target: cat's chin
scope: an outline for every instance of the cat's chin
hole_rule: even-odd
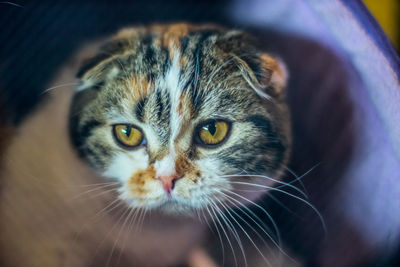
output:
[[[162,211],[164,213],[170,215],[185,215],[191,217],[196,216],[195,210],[192,206],[186,205],[180,202],[173,200],[169,200],[164,203],[157,208]]]
[[[142,205],[138,206],[136,202],[129,198],[124,197],[120,198],[129,206],[134,209],[138,208],[147,210],[151,211],[160,212],[167,215],[177,215],[181,216],[184,215],[190,217],[192,217],[197,216],[196,209],[192,206],[173,199],[169,199],[165,201],[160,203],[156,203],[149,205]]]

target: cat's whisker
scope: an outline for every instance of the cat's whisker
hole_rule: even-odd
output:
[[[293,215],[297,216],[297,214],[290,209],[275,197],[271,194],[269,194],[266,196],[270,198],[280,206]]]
[[[200,216],[199,209],[198,207],[197,207],[193,209],[197,216],[197,217],[201,224],[202,223],[203,225],[203,222]]]
[[[81,234],[85,228],[86,227],[90,225],[88,224],[94,224],[97,220],[101,219],[104,215],[106,213],[110,212],[116,208],[124,204],[120,199],[116,199],[110,203],[105,207],[99,211],[89,219],[87,221],[84,225],[82,225],[79,231],[77,231],[74,238],[75,240],[76,241]],[[98,250],[103,242],[105,241],[105,237],[103,240],[96,249],[94,255],[96,255]],[[108,210],[106,210],[110,208],[112,209]],[[117,203],[116,205],[114,204]]]
[[[67,83],[61,84],[45,89],[41,94],[45,94],[48,93],[48,92],[58,88],[60,88],[68,86],[79,85],[79,82],[71,82]]]
[[[96,198],[100,196],[109,194],[113,192],[117,192],[120,190],[116,189],[108,189],[110,190],[105,190],[96,194],[94,194],[87,197],[93,198]]]
[[[266,263],[270,266],[272,266],[271,264],[258,247],[255,243],[251,237],[247,232],[235,218],[231,213],[232,212],[233,213],[245,223],[264,243],[264,244],[268,244],[266,242],[256,230],[245,220],[232,209],[227,208],[221,201],[220,203],[224,208],[228,214],[232,219],[241,229],[246,236],[262,257]]]
[[[146,214],[148,210],[147,208],[143,208],[141,213],[140,214],[138,225],[139,225],[139,229],[142,230],[143,228],[144,223]]]
[[[122,226],[120,230],[120,232],[125,228],[125,224],[129,221],[127,228],[128,228],[128,231],[129,235],[132,231],[132,228],[135,223],[136,225],[136,222],[137,216],[142,209],[140,208],[135,208],[129,207],[130,211]],[[122,253],[124,250],[126,243],[126,238],[124,238],[123,244],[118,257],[118,265],[120,261]],[[115,241],[115,245],[119,237],[120,233],[119,232],[117,240]]]
[[[240,237],[237,231],[232,223],[229,219],[217,205],[214,201],[210,199],[210,201],[214,206],[217,210],[220,215],[220,216],[224,222],[227,226],[229,230],[233,235],[238,244],[242,254],[245,264],[246,267],[248,266],[247,261],[247,259],[244,250],[243,245],[241,241]],[[219,202],[219,204],[223,206],[221,202],[217,199],[215,200]],[[230,212],[228,211],[227,211],[228,213]]]
[[[286,186],[295,190],[301,194],[302,194],[304,198],[308,199],[308,195],[303,191],[297,187],[293,185],[292,184],[291,182],[287,183],[277,179],[275,179],[274,182],[276,182],[281,185],[277,186],[278,187],[284,187]],[[270,177],[265,175],[256,176],[256,177],[261,178],[263,177],[267,179],[274,179]],[[252,175],[243,170],[241,171],[243,171],[248,175]]]
[[[105,214],[110,212],[116,208],[122,205],[123,203],[118,198],[116,199],[110,203],[105,207],[99,211],[94,215],[90,218],[88,220],[80,229],[76,234],[75,237],[75,241],[78,238],[86,226],[87,226],[94,223],[98,220],[102,218],[104,215]],[[114,204],[118,202],[120,202],[116,205]],[[106,210],[110,208],[112,209],[108,210]],[[113,206],[115,207],[112,207]]]
[[[303,182],[302,183],[302,178],[303,178],[310,173],[317,167],[321,164],[319,163],[316,164],[303,174],[301,176],[297,176],[290,168],[286,166],[285,169],[290,173],[296,177],[297,178],[289,182],[291,184],[297,181],[299,181],[299,182],[303,188],[304,192],[307,193],[307,191]],[[276,188],[280,188],[284,186],[279,186]]]
[[[92,187],[103,188],[114,186],[120,186],[121,184],[121,182],[107,182],[107,183],[91,184],[89,184],[81,186],[82,187],[90,187],[88,188]]]
[[[245,205],[239,201],[232,197],[222,192],[219,192],[224,195],[230,203],[243,212],[252,222],[256,224],[257,227],[261,229],[274,244],[277,247],[286,255],[286,254],[281,248],[281,239],[280,232],[275,222],[272,217],[265,209],[260,206],[257,207],[262,210],[267,216],[270,220],[273,225],[278,241],[277,243],[274,238],[266,231],[270,231],[269,227],[265,225],[265,223],[252,211]],[[232,194],[234,192],[226,190],[227,192]],[[246,200],[249,201],[248,199],[242,196],[241,197]],[[238,204],[243,208],[241,208],[236,204]],[[237,196],[241,196],[238,193]]]
[[[316,213],[320,220],[322,225],[322,227],[325,233],[327,232],[325,222],[321,214],[315,206],[313,205],[308,201],[300,197],[283,190],[272,187],[251,183],[243,182],[238,182],[234,181],[230,183],[246,185],[248,185],[263,188],[268,188],[268,189],[280,192],[284,194],[292,197],[304,203],[308,206]]]
[[[145,219],[148,212],[151,213],[149,212],[150,210],[150,209],[146,207],[145,209],[144,218]],[[145,221],[143,219],[142,226],[143,227]]]
[[[131,220],[130,225],[130,226],[129,230],[130,232],[135,225],[136,230],[140,230],[138,228],[138,224],[137,222],[138,216],[140,212],[141,208],[136,208]]]
[[[276,187],[271,186],[263,185],[264,186],[263,189],[265,189],[274,190]],[[231,184],[238,184],[238,181],[231,181]],[[280,189],[283,191],[289,193],[287,191]],[[239,188],[238,190],[240,190]]]
[[[224,190],[231,194],[236,196],[248,202],[258,208],[268,217],[271,222],[273,226],[278,239],[278,243],[280,246],[281,242],[281,238],[279,229],[271,215],[261,206],[253,201],[241,195],[236,193],[231,190]],[[257,218],[266,229],[270,229],[262,222],[263,221],[257,217],[247,206],[228,195],[221,192],[223,194],[228,198],[229,198],[239,203],[249,212],[256,218]],[[273,240],[274,241],[275,240],[271,238],[271,240]]]
[[[208,205],[204,207],[206,208],[208,215],[209,213],[209,219],[210,217],[212,221],[218,234],[219,239],[220,241],[222,253],[222,266],[224,266],[225,262],[225,251],[223,239],[218,226],[214,217],[211,213]],[[206,219],[207,221],[207,218]]]
[[[234,174],[230,175],[226,175],[220,176],[224,178],[235,177],[253,177],[267,179],[282,185],[285,186],[286,186],[295,190],[305,197],[305,198],[309,198],[308,197],[303,191],[296,187],[290,184],[273,178],[263,175],[244,174]],[[271,188],[269,189],[276,188],[276,187],[265,186],[265,188]]]
[[[89,184],[73,185],[70,186],[74,187],[92,187],[96,186],[109,185],[113,184],[116,185],[120,184],[120,182],[106,182],[104,183],[97,183]]]
[[[290,185],[296,187],[292,184],[295,183],[297,181],[299,182],[303,189],[302,192],[304,193],[303,195],[307,200],[309,197],[306,188],[301,179],[314,169],[314,168],[318,166],[320,164],[318,164],[314,166],[308,171],[302,175],[300,176],[298,176],[291,170],[286,166],[283,167],[290,173],[295,176],[296,179],[290,181],[286,183],[285,183],[282,181],[284,184],[279,184],[281,185],[274,187],[277,188],[282,188],[286,186],[289,186],[290,188]],[[297,186],[296,188],[298,188]]]
[[[221,192],[234,207],[237,208],[245,215],[265,234],[266,234],[269,239],[278,249],[282,254],[286,256],[294,262],[297,262],[287,254],[282,248],[282,244],[280,234],[278,228],[274,229],[277,231],[278,242],[276,242],[272,236],[266,231],[270,231],[269,229],[257,215],[253,212],[245,205],[239,201]],[[237,216],[259,237],[261,241],[263,241],[264,245],[270,249],[270,247],[263,237],[259,234],[257,230],[248,223],[243,217],[238,214],[232,209],[229,209]],[[270,219],[274,226],[275,227],[276,225],[273,219],[269,216]],[[239,204],[242,208],[236,205],[235,203]],[[261,225],[257,222],[258,220],[261,224]],[[234,192],[229,192],[232,193]],[[245,210],[242,209],[244,208]]]
[[[284,167],[287,172],[295,177],[296,178],[292,180],[287,183],[292,184],[296,182],[297,181],[299,182],[303,189],[303,193],[304,191],[308,196],[308,193],[302,180],[301,179],[303,178],[303,174],[302,176],[299,176],[292,170],[287,166],[284,166]],[[279,189],[282,186],[278,186]]]
[[[239,218],[240,216],[241,221],[245,222],[248,227],[250,227],[253,232],[257,234],[261,241],[262,240],[264,244],[268,246],[268,243],[264,240],[266,239],[262,238],[258,231],[253,228],[247,221],[243,219],[243,217],[238,214],[235,210],[237,210],[244,214],[249,218],[266,234],[268,238],[272,240],[273,239],[268,232],[264,232],[267,231],[257,223],[243,208],[238,206],[237,204],[226,197],[225,196],[225,201],[229,203],[224,203],[223,201],[219,201],[227,213],[232,213]],[[259,221],[260,220],[258,216],[253,213],[252,216],[256,217]],[[269,231],[269,228],[261,222],[268,231]],[[230,207],[227,204],[233,205]],[[232,216],[232,214],[229,215]]]
[[[251,190],[239,189],[235,189],[235,191],[242,192],[265,192],[265,190],[259,189],[261,190],[257,190],[255,189],[256,190]]]
[[[108,193],[116,190],[115,188],[109,189],[107,188],[112,187],[114,187],[118,184],[111,183],[113,184],[107,184],[99,186],[98,186],[95,188],[90,189],[86,191],[82,192],[75,196],[70,199],[69,200],[69,201],[73,201],[78,199],[85,195],[87,195],[93,192],[95,192],[101,190],[105,190],[101,192],[100,195]],[[88,195],[91,197],[96,197],[93,195]]]
[[[130,218],[129,220],[128,227],[128,234],[130,235],[132,231],[133,225],[136,224],[136,221],[138,217],[138,215],[142,209],[140,208],[131,208],[131,210],[129,214],[128,215],[127,219]],[[118,264],[119,264],[121,257],[123,251],[124,251],[126,240],[126,238],[125,237],[122,248],[120,251],[118,259]],[[137,224],[136,226],[136,230],[138,230]],[[125,225],[125,222],[124,223]]]
[[[113,254],[118,240],[123,227],[124,226],[122,226],[119,231],[116,239],[115,240],[107,261],[106,266],[107,267],[110,265],[112,257]],[[109,232],[106,237],[107,238],[108,236],[113,230],[117,225],[120,225],[120,222],[123,217],[128,213],[129,214],[131,210],[130,208],[126,208],[122,214],[119,218],[117,222],[115,223],[114,224],[112,228]]]
[[[137,214],[135,214],[135,222],[134,220],[136,230],[139,231],[143,230],[141,229],[141,225],[142,215],[144,211],[144,208],[143,207],[139,207],[138,210]]]
[[[215,217],[214,217],[221,228],[227,240],[232,252],[233,257],[235,262],[235,266],[238,267],[238,264],[235,251],[231,241],[224,227],[216,213],[215,208],[213,205],[210,205],[211,210]]]
[[[281,242],[281,237],[279,229],[277,225],[272,217],[263,207],[247,198],[230,190],[227,192],[238,197],[248,202],[258,208],[268,217],[271,222],[273,226],[278,239],[278,243],[277,245],[273,238],[270,239],[276,244],[278,248],[280,248]],[[255,216],[255,214],[242,203],[238,201],[238,203],[244,207],[250,212],[252,213],[252,215],[258,218],[258,216]],[[236,202],[237,200],[226,194],[225,193],[226,197],[227,197],[235,201]]]
[[[24,6],[20,5],[19,4],[7,1],[1,1],[0,4],[6,4],[21,8],[24,8]]]
[[[199,208],[199,215],[202,216],[203,219],[201,221],[202,223],[204,219],[204,221],[208,227],[210,231],[214,234],[216,234],[214,230],[210,224],[208,219],[206,217],[205,213],[204,208]]]
[[[129,208],[130,210],[125,220],[124,221],[123,225],[122,225],[120,230],[118,234],[117,241],[123,229],[125,229],[125,224],[126,226],[127,222],[131,220],[131,216],[133,216],[133,215],[136,210],[137,209],[131,208]],[[118,258],[117,263],[119,265],[121,259],[122,253],[125,247],[126,242],[126,238],[124,238],[123,241],[122,248],[120,249]],[[128,225],[128,232],[129,230],[129,223]],[[115,243],[114,246],[116,243],[115,241]]]
[[[96,213],[93,217],[93,219],[97,217],[98,216],[106,214],[104,213],[109,213],[124,203],[119,199],[117,198],[110,203],[102,209]],[[119,201],[118,205],[115,205],[113,208],[112,206]],[[101,219],[101,218],[102,217],[98,218]],[[112,209],[109,209],[110,208]]]

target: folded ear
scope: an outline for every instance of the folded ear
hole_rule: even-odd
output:
[[[122,36],[128,36],[129,30],[122,30],[116,36],[109,41],[102,41],[98,44],[96,48],[89,51],[82,55],[80,67],[76,75],[78,79],[81,78],[90,70],[104,61],[124,52],[130,45],[130,39],[126,38],[122,38]]]
[[[282,93],[287,84],[288,74],[287,69],[284,63],[280,59],[274,58],[264,52],[260,57],[261,61],[261,75],[259,75],[258,79],[262,88],[265,90],[265,93],[271,93],[277,95]]]
[[[243,76],[253,88],[259,96],[266,98],[277,97],[283,93],[287,82],[287,72],[286,67],[282,61],[271,56],[265,53],[263,53],[256,56],[248,57],[241,57],[243,58],[236,57],[238,63],[238,67],[241,69]]]
[[[83,55],[83,57],[81,60],[80,68],[79,69],[76,75],[77,78],[82,78],[86,72],[87,72],[94,67],[104,60],[112,56],[110,54],[102,53],[101,53],[94,55],[93,53]]]

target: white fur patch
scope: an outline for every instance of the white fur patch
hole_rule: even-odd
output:
[[[170,176],[175,174],[176,172],[175,167],[175,163],[176,157],[174,153],[170,153],[161,160],[156,162],[155,163],[156,175],[157,177],[162,176]]]
[[[170,141],[172,152],[173,148],[173,144],[177,135],[178,135],[181,129],[181,121],[182,119],[178,112],[177,112],[180,100],[180,97],[183,89],[182,86],[182,82],[179,81],[181,74],[181,70],[179,66],[179,54],[177,50],[174,54],[176,55],[173,60],[170,68],[168,72],[165,77],[165,90],[169,90],[168,91],[170,95],[171,109],[171,121],[170,119],[171,135]]]
[[[112,162],[108,168],[103,174],[104,176],[112,178],[116,178],[124,183],[128,181],[132,175],[134,173],[142,169],[146,169],[148,166],[148,155],[145,151],[145,149],[142,149],[128,153],[124,153],[120,152],[114,158]]]

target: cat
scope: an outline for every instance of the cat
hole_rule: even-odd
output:
[[[188,256],[214,244],[208,237],[208,225],[234,227],[223,212],[235,207],[253,204],[275,184],[283,174],[289,158],[291,146],[290,121],[285,94],[287,72],[283,62],[264,51],[255,38],[242,31],[228,29],[215,25],[194,25],[186,23],[174,23],[132,27],[121,30],[113,37],[83,51],[86,58],[77,68],[82,54],[63,70],[54,84],[65,87],[53,90],[46,104],[21,127],[6,152],[2,172],[3,179],[0,212],[0,242],[3,266],[175,266],[190,262]],[[244,260],[250,267],[251,258],[244,255]],[[72,71],[77,71],[77,80],[72,81]],[[227,235],[224,228],[217,235]],[[269,254],[258,251],[262,258]],[[233,231],[234,238],[239,239],[237,232]]]

